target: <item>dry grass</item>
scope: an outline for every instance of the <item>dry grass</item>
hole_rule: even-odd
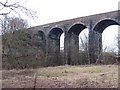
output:
[[[35,77],[34,78],[35,73],[37,75],[36,86],[38,88],[45,88],[43,87],[50,88],[62,88],[66,87],[71,88],[87,88],[85,87],[92,88],[98,88],[103,87],[114,88],[118,87],[118,66],[116,65],[96,65],[98,66],[92,65],[84,65],[86,66],[80,65],[82,66],[65,66],[49,67],[36,69],[32,69],[16,70],[3,70],[3,78],[2,83],[3,81],[3,87],[7,87],[18,88],[20,87],[25,88],[30,88],[34,87],[34,83]]]

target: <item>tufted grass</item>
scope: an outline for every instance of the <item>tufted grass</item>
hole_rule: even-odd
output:
[[[113,88],[118,87],[118,66],[116,65],[88,65],[72,66],[66,65],[68,66],[60,66],[52,67],[48,67],[33,69],[15,70],[3,70],[3,78],[2,83],[3,81],[3,87],[31,87],[33,86],[34,78],[35,73],[37,77],[37,85],[36,87],[55,87],[90,87],[111,87]]]

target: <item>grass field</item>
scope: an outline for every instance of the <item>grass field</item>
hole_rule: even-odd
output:
[[[15,70],[3,70],[2,73],[2,87],[5,88],[33,88],[35,84],[36,89],[37,88],[66,88],[64,87],[71,88],[104,88],[114,88],[118,87],[118,66],[116,65],[87,65],[73,66],[69,66],[68,65],[64,66],[48,67],[43,68],[33,69]]]

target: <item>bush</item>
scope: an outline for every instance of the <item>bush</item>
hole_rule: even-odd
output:
[[[40,43],[39,40],[37,41],[34,40],[38,38],[33,37],[29,31],[25,30],[17,30],[19,31],[15,31],[12,33],[13,32],[7,33],[5,33],[2,37],[3,47],[2,68],[5,69],[11,69],[15,68],[18,69],[29,68],[33,68],[40,67],[45,65],[45,52],[42,47],[45,45],[41,45],[44,43]]]

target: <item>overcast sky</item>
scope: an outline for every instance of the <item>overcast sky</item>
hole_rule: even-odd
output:
[[[119,0],[27,0],[26,5],[39,13],[36,14],[38,15],[38,19],[36,19],[34,23],[33,22],[31,19],[30,21],[32,24],[33,25],[38,25],[48,23],[59,21],[63,20],[70,19],[78,17],[86,16],[95,14],[107,12],[111,11],[118,10],[118,4]]]

